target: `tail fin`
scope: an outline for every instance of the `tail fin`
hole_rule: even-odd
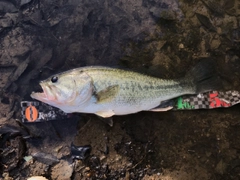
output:
[[[215,68],[216,66],[215,62],[212,60],[207,58],[203,60],[202,60],[186,74],[185,78],[185,82],[186,80],[191,83],[191,86],[195,92],[196,93],[201,93],[213,90],[217,90],[221,89],[222,85],[222,84],[219,77],[218,76]]]

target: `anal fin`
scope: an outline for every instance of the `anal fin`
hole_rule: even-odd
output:
[[[170,107],[160,108],[155,108],[148,111],[158,112],[161,112],[170,110],[174,107],[172,107],[168,106]]]
[[[158,112],[166,111],[170,110],[174,107],[175,101],[176,100],[169,99],[171,100],[162,101],[158,106],[154,108],[149,110],[149,111]]]

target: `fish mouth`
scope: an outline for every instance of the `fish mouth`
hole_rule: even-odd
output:
[[[44,98],[46,101],[47,97],[47,96],[45,92],[47,91],[44,91],[44,89],[41,85],[43,92],[32,92],[30,96],[34,99],[36,99],[42,101]]]
[[[41,89],[42,87],[42,92],[32,92],[30,96],[34,99],[44,102],[49,102],[51,100],[55,99],[55,95],[54,97],[51,92],[51,88],[48,86],[42,83],[40,83]]]

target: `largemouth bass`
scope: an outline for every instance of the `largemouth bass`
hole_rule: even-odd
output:
[[[212,64],[205,61],[198,63],[192,70],[187,73],[185,77],[178,79],[161,79],[145,75],[135,72],[127,71],[119,69],[97,66],[78,68],[71,70],[52,76],[45,80],[40,82],[43,92],[32,92],[31,97],[38,100],[60,109],[67,113],[79,112],[82,113],[92,113],[105,118],[115,115],[124,115],[134,113],[141,111],[164,111],[169,109],[167,108],[159,108],[162,102],[186,94],[195,94],[217,89],[219,84],[219,80],[215,75],[213,71],[214,68]]]

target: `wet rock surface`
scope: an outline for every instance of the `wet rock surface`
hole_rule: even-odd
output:
[[[0,1],[0,139],[0,179],[26,179],[32,176],[43,176],[48,179],[176,179],[180,180],[193,179],[239,179],[240,161],[239,157],[240,137],[239,105],[226,109],[183,111],[156,113],[144,112],[125,116],[113,117],[114,126],[110,127],[94,115],[78,114],[67,120],[23,124],[20,120],[21,114],[20,101],[25,100],[31,100],[30,93],[37,90],[39,81],[59,72],[73,68],[89,65],[100,65],[126,68],[161,78],[177,78],[183,76],[189,68],[198,62],[200,58],[209,57],[214,59],[226,90],[240,90],[240,35],[239,2],[235,0],[206,1],[170,0],[142,0],[130,1],[126,0],[80,1],[73,0],[59,1],[45,0],[41,1],[33,0],[12,0],[10,1]],[[87,151],[86,158],[84,153],[71,152],[72,143],[74,148],[91,147],[91,151]],[[72,158],[72,154],[77,156],[82,158]]]

